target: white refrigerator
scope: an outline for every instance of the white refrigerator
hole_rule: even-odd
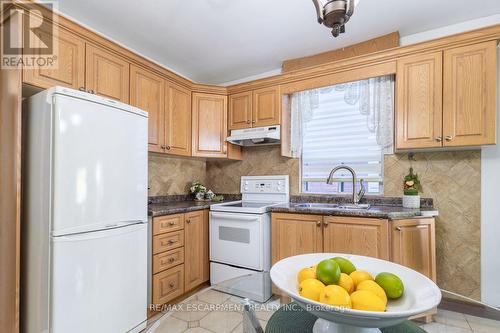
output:
[[[147,310],[147,171],[148,116],[146,112],[123,103],[83,92],[60,87],[55,87],[37,94],[26,100],[24,107],[23,142],[24,164],[23,178],[22,279],[21,300],[23,333],[110,333],[139,332],[146,326]]]

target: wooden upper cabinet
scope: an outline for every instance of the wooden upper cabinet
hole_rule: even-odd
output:
[[[208,244],[206,242],[205,232],[207,232],[205,224],[205,211],[196,211],[185,214],[185,276],[185,291],[188,291],[196,287],[205,282],[205,266],[207,259],[206,257],[208,254],[205,248]]]
[[[164,118],[165,82],[163,78],[151,72],[133,65],[130,68],[130,104],[135,106],[148,112],[148,150],[154,152],[163,152],[164,138]]]
[[[86,89],[92,91],[99,95],[107,97],[127,103],[129,103],[129,63],[119,56],[87,43],[86,48]]]
[[[426,219],[395,220],[391,222],[391,261],[413,269],[425,275],[436,282],[436,262],[435,239],[435,221],[431,218]]]
[[[54,30],[54,40],[56,44],[57,56],[55,63],[54,69],[25,69],[23,72],[23,81],[28,84],[45,89],[55,86],[62,86],[77,89],[85,87],[85,43],[82,39],[60,27]],[[53,32],[42,31],[37,32],[38,35],[49,35]],[[39,39],[34,42],[39,44]]]
[[[288,214],[272,213],[272,262],[275,263],[280,260],[288,257],[302,254],[323,252],[322,216],[314,215]]]
[[[227,144],[225,140],[227,136],[227,96],[199,93],[192,93],[192,139],[193,143],[192,150],[192,155],[199,157],[227,157]]]
[[[413,56],[401,59],[397,61],[396,91],[396,149],[424,148],[442,147],[442,52]]]
[[[252,91],[231,95],[229,97],[229,103],[228,126],[229,130],[249,128],[253,127],[252,126]]]
[[[165,118],[165,152],[170,154],[187,156],[191,156],[191,138],[192,134],[191,127],[191,91],[172,83],[167,83],[165,95],[166,95]]]
[[[497,41],[488,42],[451,49],[444,52],[444,75],[443,126],[444,146],[471,146],[491,144],[496,144],[496,126],[497,64]]]
[[[259,89],[253,91],[252,114],[252,127],[257,127],[273,125],[279,125],[281,120],[280,99],[280,93],[279,86],[274,87]]]
[[[324,252],[330,252],[351,254],[375,257],[380,259],[389,260],[389,233],[388,220],[368,218],[340,217],[324,217],[324,229],[323,233],[324,239]]]

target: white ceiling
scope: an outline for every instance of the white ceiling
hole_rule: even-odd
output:
[[[346,46],[398,30],[402,36],[482,17],[500,13],[500,0],[471,1],[465,0],[361,0],[353,17],[346,27],[347,33],[336,39],[332,38],[328,29],[317,24],[314,7],[311,0],[119,0],[59,0],[59,10],[87,26],[188,78],[201,83],[223,83],[280,68],[282,60],[309,55]]]

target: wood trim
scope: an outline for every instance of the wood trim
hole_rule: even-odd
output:
[[[396,72],[396,60],[383,63],[354,69],[347,68],[346,70],[331,74],[293,82],[281,86],[281,94],[289,94],[301,91],[323,87],[343,83],[362,80],[374,77],[395,74]]]
[[[2,332],[11,333],[19,333],[20,277],[20,233],[21,211],[21,143],[22,113],[21,109],[22,77],[21,69],[2,69],[0,71],[0,159],[2,163],[0,170],[0,283],[0,325]],[[0,24],[10,24],[12,16],[4,22],[0,22]]]
[[[282,85],[294,82],[350,70],[391,62],[403,57],[421,53],[429,53],[453,48],[459,46],[469,45],[478,43],[500,39],[500,24],[480,29],[410,45],[395,48],[333,62],[304,69],[281,74],[265,78],[239,84],[228,86],[228,93],[232,94],[255,89],[276,85]]]
[[[344,59],[389,49],[399,46],[400,37],[399,32],[393,32],[388,34],[343,48],[325,52],[310,56],[292,59],[283,61],[282,66],[282,73],[285,73],[306,68]]]
[[[293,156],[291,137],[292,137],[291,132],[291,101],[290,94],[284,94],[286,95],[281,94],[281,139],[281,155],[285,157],[293,158],[297,158],[297,156]]]

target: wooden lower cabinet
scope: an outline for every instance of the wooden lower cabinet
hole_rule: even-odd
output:
[[[184,214],[186,222],[185,227],[185,244],[189,244],[185,250],[185,262],[187,263],[185,266],[185,290],[187,291],[191,290],[206,281],[205,278],[205,266],[208,261],[207,250],[208,245],[207,240],[208,232],[207,228],[208,222],[204,220],[206,215],[203,210]]]
[[[323,252],[322,216],[314,215],[288,214],[272,213],[272,259],[273,263],[287,257],[302,254],[319,252]]]
[[[153,278],[152,303],[158,305],[163,304],[182,295],[184,292],[184,265],[182,264],[170,269],[154,275]]]
[[[151,303],[156,306],[162,305],[182,296],[186,293],[201,285],[209,280],[208,216],[208,210],[201,210],[182,214],[175,214],[157,217],[153,218],[152,274],[152,296]]]
[[[391,261],[413,269],[436,281],[436,261],[435,238],[435,220],[432,218],[418,219],[398,220],[392,221],[390,230],[392,243],[391,248]]]
[[[346,253],[373,257],[381,259],[389,260],[389,225],[388,220],[383,219],[343,217],[328,217],[324,217],[323,230],[323,252]]]
[[[273,263],[290,256],[316,252],[327,252],[344,253],[369,256],[392,261],[416,270],[436,281],[435,225],[434,218],[395,220],[353,217],[340,217],[300,214],[272,213],[272,259]]]

